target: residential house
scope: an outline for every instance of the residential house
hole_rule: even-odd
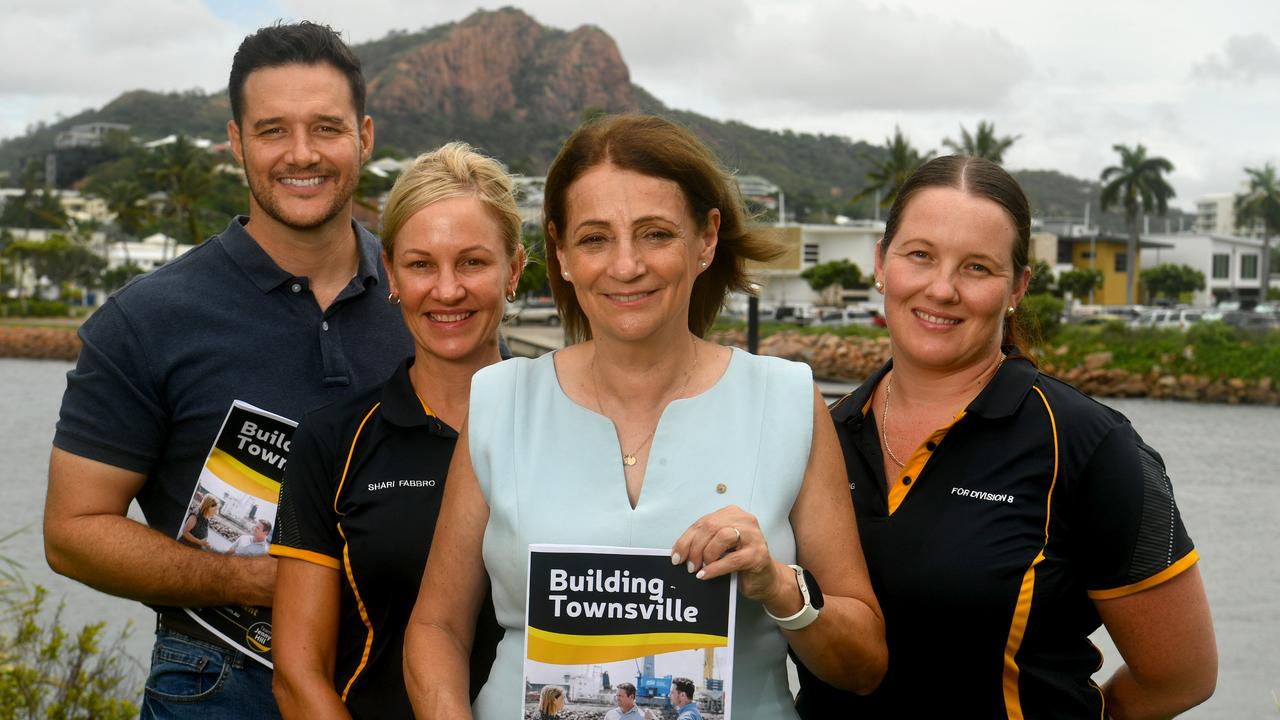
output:
[[[1256,301],[1260,299],[1261,276],[1264,266],[1262,259],[1262,240],[1256,238],[1196,232],[1173,234],[1144,236],[1142,262],[1145,267],[1166,263],[1189,266],[1203,272],[1206,282],[1206,290],[1194,294],[1193,305],[1210,305],[1225,301]],[[1272,287],[1280,286],[1280,277],[1272,277]],[[1147,240],[1157,245],[1148,247]]]
[[[777,259],[767,264],[753,264],[750,268],[763,288],[759,295],[763,304],[777,306],[822,303],[822,298],[800,275],[804,270],[819,264],[841,259],[849,260],[859,268],[868,286],[873,281],[875,244],[883,237],[884,222],[861,220],[842,225],[797,224],[762,227],[758,230],[783,247],[785,252]],[[851,302],[874,300],[866,287],[844,292],[844,301]]]
[[[1104,305],[1120,305],[1128,303],[1126,289],[1128,258],[1128,237],[1123,235],[1109,235],[1101,232],[1088,235],[1058,237],[1057,263],[1060,268],[1067,266],[1080,269],[1095,269],[1101,271],[1103,278],[1102,287],[1094,292],[1091,298],[1078,298],[1083,302]],[[1134,270],[1139,276],[1143,266],[1144,251],[1168,247],[1167,243],[1157,240],[1152,236],[1141,236],[1139,243],[1139,264]],[[1134,302],[1140,302],[1142,294],[1140,280]]]

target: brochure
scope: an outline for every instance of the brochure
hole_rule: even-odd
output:
[[[536,717],[545,692],[557,688],[565,695],[568,712],[561,717],[602,718],[618,706],[616,684],[626,682],[636,686],[636,705],[646,717],[672,716],[670,695],[674,679],[690,679],[695,689],[693,698],[704,720],[729,719],[737,584],[733,575],[700,581],[682,565],[672,566],[669,549],[555,545],[530,545],[528,573],[523,717]]]
[[[281,483],[296,422],[237,400],[232,404],[202,468],[177,536],[179,541],[207,551],[229,555],[252,556],[266,555],[275,518]],[[187,608],[186,612],[208,630],[264,665],[271,667],[271,608],[244,606],[206,608]]]

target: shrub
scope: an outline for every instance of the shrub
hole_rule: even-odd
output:
[[[1061,323],[1061,316],[1064,309],[1063,301],[1049,294],[1025,295],[1015,316],[1015,320],[1033,346],[1056,334]]]
[[[70,309],[68,305],[62,302],[36,299],[27,299],[20,301],[14,299],[4,300],[0,308],[0,315],[8,317],[31,317],[36,318],[69,317]]]
[[[0,570],[0,718],[7,720],[21,718],[91,718],[105,720],[123,720],[136,717],[140,708],[135,704],[134,675],[127,666],[128,656],[122,647],[130,631],[128,626],[113,640],[104,645],[105,621],[86,625],[72,636],[61,623],[61,604],[51,614],[45,611],[46,590],[38,585],[29,591],[11,570]],[[13,562],[0,559],[13,568]]]

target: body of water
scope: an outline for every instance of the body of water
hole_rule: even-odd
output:
[[[1280,694],[1280,486],[1280,408],[1187,404],[1141,400],[1106,400],[1130,418],[1144,439],[1163,455],[1185,521],[1202,557],[1200,567],[1212,608],[1220,655],[1219,687],[1213,699],[1183,717],[1244,719],[1280,717],[1274,694]],[[107,596],[51,573],[44,561],[40,528],[50,443],[69,363],[0,359],[0,483],[6,507],[0,523],[0,536],[17,530],[17,535],[0,548],[0,554],[22,563],[27,581],[47,587],[53,598],[65,601],[64,620],[74,626],[105,618],[115,630],[132,621],[136,627],[125,648],[143,666],[149,656],[155,616],[140,604]],[[1122,661],[1103,630],[1094,637],[1107,661],[1098,678],[1103,679]]]

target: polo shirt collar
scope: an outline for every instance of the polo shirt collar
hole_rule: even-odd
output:
[[[267,293],[296,278],[277,265],[246,229],[250,217],[240,215],[233,218],[219,237],[222,247],[231,258],[262,292]],[[356,274],[365,288],[378,283],[380,262],[380,245],[376,237],[353,219],[352,224],[358,239],[358,266]]]
[[[437,433],[452,436],[456,435],[455,431],[444,424],[434,414],[428,415],[410,380],[409,369],[412,365],[414,358],[410,357],[403,361],[382,388],[380,413],[388,421],[398,426],[405,427],[431,426]]]
[[[965,410],[966,415],[975,415],[989,419],[1007,417],[1016,412],[1031,389],[1039,372],[1033,364],[1014,352],[1009,356],[986,386]],[[892,367],[892,359],[851,393],[837,403],[831,410],[834,421],[859,425],[863,414],[863,410],[879,382]]]
[[[881,379],[885,376],[892,367],[892,358],[870,377],[862,383],[849,394],[840,400],[832,407],[831,412],[834,421],[849,423],[855,426],[860,426],[863,415],[863,410]]]
[[[1030,391],[1038,375],[1038,370],[1030,361],[1015,352],[1010,354],[983,390],[970,404],[966,411],[967,415],[975,415],[989,419],[997,419],[1014,415]]]

